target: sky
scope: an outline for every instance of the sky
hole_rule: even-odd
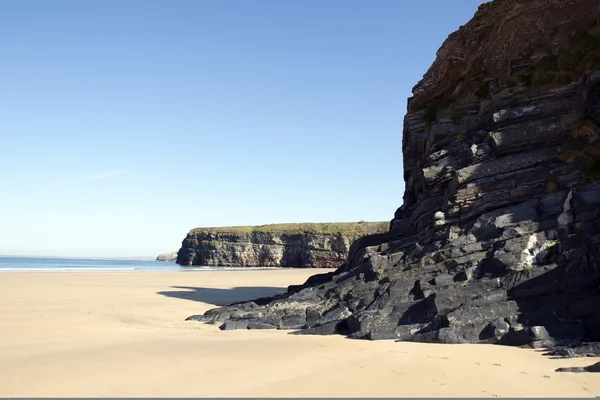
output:
[[[403,121],[410,92],[435,59],[436,51],[448,35],[473,16],[481,0],[431,0],[427,2],[396,0],[52,0],[0,0],[0,255],[26,255],[112,257],[154,257],[159,253],[177,250],[190,228],[299,222],[388,221],[401,204],[404,189],[401,148]]]

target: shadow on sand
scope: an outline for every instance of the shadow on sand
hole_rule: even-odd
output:
[[[288,288],[276,287],[236,287],[227,289],[195,287],[173,286],[172,288],[182,290],[172,291],[162,291],[156,293],[168,297],[188,300],[207,303],[217,306],[223,306],[238,302],[249,301],[259,298],[281,294],[286,292]]]

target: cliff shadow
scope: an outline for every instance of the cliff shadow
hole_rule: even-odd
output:
[[[288,287],[237,287],[225,289],[221,288],[195,287],[179,286],[172,286],[173,289],[180,289],[172,291],[161,291],[156,293],[168,297],[206,303],[217,306],[224,306],[239,302],[251,301],[259,298],[275,296],[286,292]]]

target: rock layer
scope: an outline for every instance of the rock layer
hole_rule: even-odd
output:
[[[358,222],[360,223],[282,224],[250,227],[198,228],[188,232],[177,255],[177,263],[181,265],[275,267],[339,267],[345,263],[352,243],[364,235],[387,231],[389,223]]]
[[[600,130],[600,8],[597,0],[498,0],[481,6],[474,18],[444,42],[432,67],[413,91],[404,124],[403,147],[405,189],[404,204],[396,211],[388,233],[364,237],[354,243],[347,262],[334,273],[316,275],[300,286],[291,286],[285,295],[217,308],[189,319],[219,324],[221,329],[290,328],[302,334],[343,334],[356,338],[451,343],[494,343],[519,346],[551,347],[558,351],[576,353],[579,347],[600,354],[592,342],[600,340]]]

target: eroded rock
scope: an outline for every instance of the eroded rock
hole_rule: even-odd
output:
[[[255,301],[252,310],[261,314],[248,317],[248,305],[238,304],[213,310],[192,319],[222,323],[226,328],[245,329],[251,324],[269,323],[280,329],[296,329],[303,334],[343,334],[352,338],[451,343],[494,343],[515,346],[548,346],[558,356],[599,355],[596,341],[600,341],[600,173],[594,172],[592,136],[574,137],[572,127],[582,115],[600,122],[600,71],[581,69],[580,74],[567,82],[533,88],[497,87],[497,93],[473,89],[482,85],[503,84],[505,73],[517,74],[534,67],[533,50],[542,41],[545,47],[561,46],[582,30],[600,30],[589,10],[598,8],[595,0],[566,0],[558,3],[539,0],[497,0],[478,12],[473,20],[450,36],[438,53],[437,60],[413,92],[404,126],[403,152],[405,188],[404,203],[395,213],[389,232],[363,237],[352,245],[346,263],[332,273],[311,278],[303,285],[291,286],[287,294],[271,300]],[[447,92],[458,96],[453,105],[443,109],[439,102]],[[487,73],[496,75],[482,79],[481,66],[488,65]],[[498,37],[511,37],[507,43],[496,42]]]

